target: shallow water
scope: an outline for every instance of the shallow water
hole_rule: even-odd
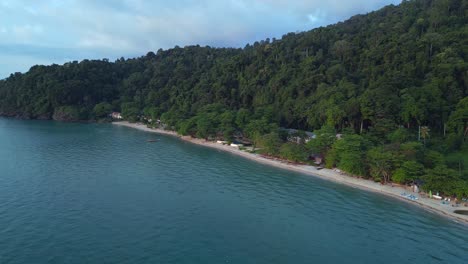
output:
[[[68,124],[44,121],[25,121],[0,119],[0,263],[380,263],[468,263],[468,227],[397,200],[324,181],[316,178],[262,165],[230,154],[184,142],[174,138],[156,135],[108,124]],[[161,139],[155,143],[146,143],[149,138]]]

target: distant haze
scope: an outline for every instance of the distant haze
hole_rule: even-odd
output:
[[[398,4],[401,0],[330,0],[326,1],[320,0],[191,0],[169,1],[134,0],[104,0],[100,1],[82,0],[0,0],[0,79],[7,77],[10,73],[27,71],[32,65],[62,63],[73,60],[108,58],[112,60],[121,57],[132,57],[142,55],[151,50],[172,48],[176,45],[182,46],[199,44],[220,47],[242,47],[248,43],[267,38],[279,38],[288,32],[303,31],[340,21],[356,14],[369,12],[390,4]]]

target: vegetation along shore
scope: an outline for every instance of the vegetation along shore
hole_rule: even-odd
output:
[[[124,120],[146,122],[152,127],[160,127],[202,140],[221,141],[247,146],[266,156],[338,170],[370,180],[365,184],[387,188],[387,183],[418,186],[426,193],[450,198],[455,206],[462,206],[468,195],[468,60],[467,1],[411,0],[367,14],[355,16],[344,22],[304,32],[286,34],[280,39],[268,39],[238,48],[219,48],[191,46],[162,50],[132,59],[75,61],[64,65],[34,66],[26,73],[16,73],[0,82],[0,115],[24,118],[71,121],[107,119],[110,112],[119,112]],[[427,200],[426,206],[433,202],[438,204],[431,207],[448,213],[441,201]],[[319,175],[333,171],[324,169],[313,173]],[[306,168],[313,170],[311,166],[292,166],[296,168]]]
[[[387,184],[383,185],[373,181],[351,176],[337,170],[327,169],[318,169],[315,166],[303,164],[296,164],[282,160],[269,158],[246,150],[242,150],[237,147],[224,144],[213,141],[209,141],[188,136],[180,136],[177,132],[154,128],[151,128],[144,124],[140,123],[130,123],[126,121],[113,122],[114,125],[127,127],[153,133],[168,135],[177,137],[185,141],[199,145],[208,147],[227,152],[261,163],[284,169],[302,173],[346,185],[382,194],[404,200],[420,206],[425,209],[440,214],[468,224],[468,207],[463,206],[459,207],[454,207],[452,203],[430,198],[425,195],[414,193],[414,189],[400,185]],[[466,215],[455,213],[455,211],[467,211]],[[412,199],[409,197],[412,193],[417,199]]]

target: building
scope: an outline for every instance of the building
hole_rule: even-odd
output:
[[[149,117],[143,116],[141,117],[143,120],[144,121],[147,123],[152,123],[152,121],[153,121],[151,117],[147,118]]]
[[[324,160],[322,155],[320,154],[314,154],[310,156],[310,159],[313,160],[316,165],[320,165],[322,164]]]
[[[296,144],[306,143],[310,141],[311,140],[316,138],[316,135],[312,132],[304,131],[293,129],[284,129],[287,133],[287,139],[289,142],[298,143]]]
[[[120,112],[113,112],[110,114],[111,118],[119,120],[123,119],[123,118]]]

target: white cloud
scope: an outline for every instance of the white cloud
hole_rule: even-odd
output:
[[[96,57],[116,57],[143,54],[150,50],[195,44],[215,46],[243,46],[247,43],[270,37],[278,38],[289,32],[302,31],[344,19],[357,13],[365,13],[391,3],[397,3],[401,0],[326,0],[201,0],[180,0],[176,1],[156,0],[41,0],[0,0],[0,34],[1,32],[0,45],[10,45],[25,44],[51,48],[61,48],[69,50],[71,54],[64,54],[63,58],[83,59],[77,50],[84,49]],[[10,66],[2,64],[3,69]],[[0,56],[5,52],[0,49]]]
[[[135,48],[131,42],[125,39],[118,38],[105,33],[90,32],[81,39],[77,44],[79,48],[98,48],[111,49],[123,51],[133,50]]]
[[[40,25],[31,25],[28,24],[24,25],[13,25],[11,29],[12,34],[15,39],[21,42],[26,42],[34,39],[38,36],[42,34],[44,31],[43,27]]]

